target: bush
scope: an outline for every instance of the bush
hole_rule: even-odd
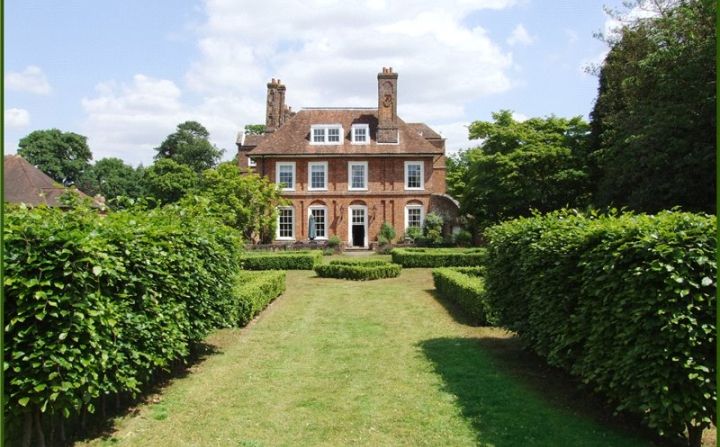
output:
[[[336,235],[333,235],[328,238],[327,245],[328,248],[332,248],[333,250],[338,251],[340,248],[342,242],[340,238]]]
[[[243,269],[248,270],[312,270],[315,265],[321,262],[323,255],[322,251],[318,250],[310,250],[308,251],[263,252],[249,252],[242,255],[240,260]]]
[[[425,218],[423,222],[422,238],[422,242],[427,245],[441,245],[444,241],[442,231],[443,223],[443,219],[438,213],[430,212]]]
[[[664,212],[657,215],[585,216],[568,211],[558,211],[547,215],[513,220],[488,229],[486,235],[489,241],[486,280],[486,297],[503,325],[515,331],[552,365],[566,369],[615,403],[618,409],[639,414],[648,425],[665,434],[680,435],[687,426],[693,439],[715,418],[716,329],[715,325],[716,305],[715,221],[711,217],[675,212]]]
[[[237,305],[237,314],[236,321],[238,326],[244,326],[249,322],[271,302],[285,291],[285,271],[241,272],[236,275],[236,289],[235,294]]]
[[[491,324],[495,321],[490,308],[485,298],[484,287],[484,280],[482,276],[484,269],[481,267],[463,267],[459,268],[436,268],[432,272],[435,288],[440,297],[453,301],[460,305],[476,325],[486,325]]]
[[[395,239],[396,235],[395,229],[387,222],[383,222],[381,226],[378,238],[378,242],[381,246],[383,245],[387,245],[391,244],[394,239]]]
[[[420,242],[421,241],[423,237],[422,230],[420,227],[410,227],[406,229],[406,233],[405,234],[404,239],[414,243],[416,242]]]
[[[5,216],[4,238],[5,268],[4,282],[6,327],[4,340],[6,413],[10,421],[41,421],[45,413],[64,419],[76,417],[84,411],[93,412],[100,396],[123,394],[135,395],[156,374],[187,356],[193,344],[201,340],[214,328],[231,325],[234,312],[234,275],[239,267],[240,238],[237,232],[210,218],[190,215],[185,210],[173,206],[148,212],[126,211],[113,213],[101,218],[93,211],[84,209],[62,211],[52,208],[9,208]]]
[[[461,230],[453,236],[453,243],[461,247],[467,247],[472,245],[472,235],[469,231],[465,230]]]
[[[380,260],[335,260],[327,264],[315,266],[315,271],[319,277],[328,277],[355,280],[371,280],[396,277],[401,273],[401,265],[393,264]]]
[[[486,254],[486,250],[482,248],[460,249],[462,248],[396,248],[391,251],[392,258],[392,262],[397,263],[407,268],[420,267],[432,268],[441,267],[478,266],[483,264]]]

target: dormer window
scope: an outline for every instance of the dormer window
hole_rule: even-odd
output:
[[[369,124],[353,124],[351,133],[352,143],[355,144],[369,144]]]
[[[341,124],[333,124],[331,125],[315,125],[311,126],[311,144],[315,145],[330,144],[341,144],[343,130]]]

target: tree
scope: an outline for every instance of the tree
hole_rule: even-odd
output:
[[[585,160],[588,146],[589,126],[579,117],[568,119],[555,117],[535,118],[520,122],[514,120],[510,111],[505,110],[493,114],[493,122],[476,121],[469,126],[470,138],[483,140],[479,147],[462,152],[451,158],[448,164],[448,180],[449,192],[460,201],[461,211],[474,217],[476,226],[483,228],[505,219],[531,214],[531,210],[548,211],[566,206],[581,206],[588,201],[590,188]]]
[[[160,159],[145,170],[145,174],[142,182],[146,193],[164,204],[171,203],[178,201],[194,188],[197,184],[197,175],[188,166],[178,163],[171,159]]]
[[[18,144],[18,154],[37,167],[58,182],[63,182],[63,180],[78,181],[89,166],[89,162],[92,158],[92,154],[88,146],[86,137],[72,132],[63,132],[58,129],[34,131],[20,140]]]
[[[245,133],[247,135],[261,135],[265,133],[266,127],[264,124],[249,124],[244,127]]]
[[[693,211],[715,212],[715,156],[716,113],[715,26],[716,2],[711,0],[659,0],[654,2],[654,17],[627,20],[616,34],[604,38],[611,48],[599,71],[599,90],[592,114],[593,157],[597,167],[594,177],[597,183],[596,200],[598,205],[628,206],[634,210],[652,212],[677,206]],[[637,8],[646,4],[637,2]]]
[[[136,169],[124,163],[121,159],[115,158],[104,158],[97,161],[86,170],[78,186],[84,192],[91,195],[99,194],[103,195],[106,199],[112,199],[121,196],[133,198],[137,198],[142,196],[144,192],[143,187],[143,174],[144,168],[140,167]]]
[[[196,121],[187,121],[178,125],[176,132],[169,135],[166,138],[156,150],[155,160],[167,159],[168,158],[191,168],[195,173],[200,174],[205,170],[216,166],[225,150],[218,148],[209,142],[209,133],[206,128]]]
[[[241,231],[247,240],[270,240],[274,234],[277,216],[276,208],[284,202],[277,187],[266,178],[255,174],[242,174],[237,166],[231,162],[221,163],[216,169],[206,170],[201,177],[197,195],[208,198],[214,206],[214,212],[220,215],[225,224]]]

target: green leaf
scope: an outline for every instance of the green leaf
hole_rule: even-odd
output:
[[[100,266],[94,266],[92,269],[92,271],[95,276],[99,276],[100,275],[102,271],[102,267]]]
[[[28,403],[30,399],[27,397],[23,397],[18,400],[18,402],[21,406],[25,407]]]

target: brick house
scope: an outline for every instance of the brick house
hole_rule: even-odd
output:
[[[316,239],[322,240],[337,234],[347,247],[368,248],[375,242],[383,221],[391,224],[400,238],[410,226],[421,226],[428,212],[437,211],[450,221],[457,216],[457,203],[445,194],[445,140],[424,123],[406,123],[397,116],[397,74],[389,67],[378,74],[378,108],[305,108],[295,113],[285,103],[285,86],[274,78],[267,86],[266,132],[262,135],[240,135],[238,139],[238,164],[242,171],[254,170],[282,186],[283,196],[291,201],[291,205],[279,209],[275,242],[308,241],[310,224],[314,223]]]

